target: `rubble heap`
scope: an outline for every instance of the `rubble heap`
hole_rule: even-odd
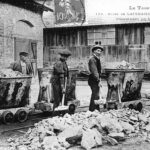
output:
[[[128,109],[122,109],[118,110],[111,110],[107,112],[103,112],[101,113],[97,111],[91,112],[90,111],[84,112],[76,113],[72,115],[67,114],[62,117],[57,116],[52,118],[42,120],[41,122],[35,124],[35,126],[33,129],[29,129],[27,133],[24,136],[17,139],[9,139],[8,141],[10,144],[12,150],[16,149],[33,150],[63,150],[68,149],[73,146],[78,145],[88,150],[92,149],[92,148],[106,144],[116,145],[120,142],[132,137],[139,136],[141,137],[141,141],[143,140],[149,141],[150,137],[150,114],[147,110],[142,113],[137,111]]]
[[[25,76],[25,75],[17,71],[13,71],[12,69],[1,69],[0,72],[0,77],[5,78],[19,77]]]

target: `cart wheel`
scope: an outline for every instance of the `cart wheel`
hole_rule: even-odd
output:
[[[8,124],[13,122],[14,120],[14,116],[12,112],[10,111],[4,111],[2,114],[2,121],[4,124]]]
[[[142,108],[143,110],[143,105],[140,101],[136,106],[136,110],[140,112],[141,112]]]
[[[128,109],[134,109],[134,105],[132,104],[131,103],[128,107],[130,108]]]
[[[17,112],[15,113],[15,117],[17,121],[21,123],[26,121],[28,117],[28,116],[27,112],[23,109],[21,109],[17,110]]]
[[[69,112],[70,114],[74,114],[76,107],[74,104],[70,104],[69,107]]]

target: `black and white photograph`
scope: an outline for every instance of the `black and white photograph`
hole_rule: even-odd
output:
[[[0,0],[0,150],[150,150],[150,0]]]

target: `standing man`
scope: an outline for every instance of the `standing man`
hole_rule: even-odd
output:
[[[19,53],[20,59],[20,60],[13,63],[12,62],[9,68],[13,69],[12,70],[21,72],[22,74],[29,75],[33,75],[34,71],[33,72],[33,67],[28,56],[28,53],[26,52],[21,52]]]
[[[92,93],[90,103],[89,109],[90,111],[94,111],[95,109],[99,110],[99,105],[95,105],[94,100],[98,100],[99,98],[100,81],[101,70],[101,66],[100,57],[103,50],[103,47],[99,45],[95,45],[94,47],[93,45],[92,51],[92,55],[90,59],[89,58],[89,62],[88,64],[90,73],[88,81],[88,83],[91,89]]]
[[[60,56],[59,60],[55,63],[53,67],[53,71],[51,79],[52,86],[53,92],[53,97],[52,99],[54,103],[53,108],[54,109],[59,106],[62,100],[62,95],[64,94],[65,90],[65,83],[67,83],[67,79],[69,76],[69,72],[68,67],[66,62],[68,57],[72,54],[71,53],[69,50],[65,49],[66,50],[62,50],[59,52]]]

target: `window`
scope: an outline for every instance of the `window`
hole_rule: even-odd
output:
[[[44,34],[44,42],[45,46],[65,46],[63,47],[68,46],[83,46],[87,45],[87,33],[86,29],[78,29],[72,28],[69,28],[65,29],[60,29],[53,31],[45,31]]]
[[[78,46],[83,46],[87,45],[87,33],[86,29],[83,29],[78,31],[79,37],[78,35],[79,40],[78,38],[79,43],[78,41]]]
[[[88,45],[93,45],[97,42],[102,44],[103,45],[108,45],[115,44],[115,28],[113,27],[108,27],[100,26],[102,27],[89,28],[87,32],[87,37]]]
[[[144,44],[144,27],[142,26],[133,25],[130,25],[126,26],[116,27],[116,44],[118,45],[122,45],[137,44]]]

